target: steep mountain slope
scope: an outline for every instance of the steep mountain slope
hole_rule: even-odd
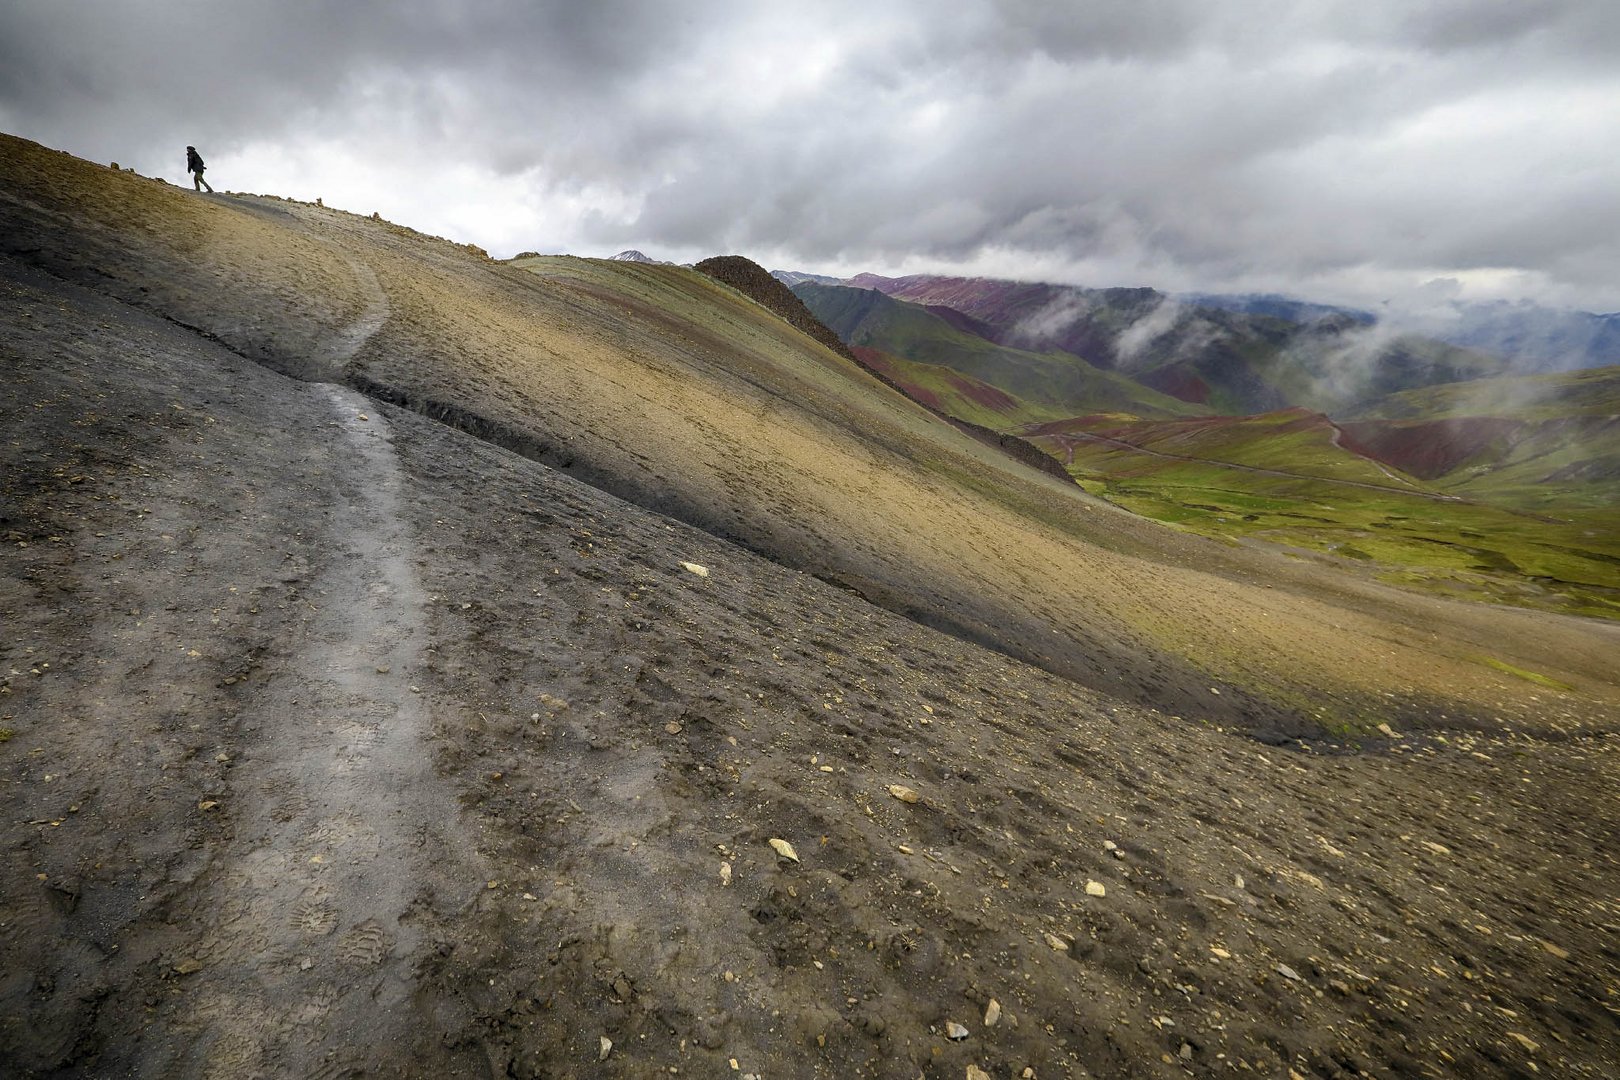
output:
[[[922,276],[892,279],[860,274],[851,283],[920,304],[949,307],[992,328],[994,341],[1027,350],[1061,349],[1129,375],[1142,384],[1224,414],[1253,414],[1296,405],[1331,413],[1352,410],[1361,401],[1405,389],[1500,373],[1502,360],[1415,336],[1368,325],[1355,315],[1329,313],[1303,324],[1270,316],[1186,303],[1151,289],[1096,289],[994,280]]]
[[[1448,490],[1529,510],[1568,515],[1612,532],[1620,528],[1620,517],[1612,509],[1620,503],[1620,366],[1564,373],[1477,380],[1400,393],[1370,403],[1357,420],[1345,423],[1345,429],[1367,454],[1438,482]]]
[[[871,348],[912,361],[944,367],[992,385],[1035,407],[1048,407],[1061,414],[1117,409],[1147,416],[1185,415],[1201,410],[1114,373],[1099,370],[1074,355],[1059,351],[1035,352],[997,344],[930,309],[892,299],[876,291],[805,283],[794,290],[812,312],[851,346]]]
[[[1530,302],[1503,302],[1487,303],[1459,303],[1426,319],[1426,332],[1450,342],[1500,355],[1510,360],[1514,372],[1557,372],[1620,364],[1620,313],[1601,314],[1549,308]]]
[[[1434,419],[1454,417],[1492,417],[1531,420],[1559,419],[1576,416],[1603,417],[1620,415],[1620,365],[1575,372],[1471,380],[1398,393],[1368,402],[1356,415],[1356,419]]]
[[[777,277],[742,256],[720,256],[701,261],[695,269],[735,289],[820,344],[864,368],[883,383],[921,405],[939,419],[986,446],[992,447],[1026,466],[1067,482],[1071,478],[1054,459],[1016,435],[1006,433],[1010,414],[1006,410],[1016,406],[1006,395],[987,387],[984,401],[1003,407],[1001,411],[972,407],[954,411],[943,409],[940,405],[968,401],[961,395],[974,389],[960,377],[943,369],[946,400],[919,385],[907,385],[895,378],[896,374],[918,376],[939,386],[940,379],[931,380],[920,372],[901,373],[896,366],[902,362],[868,350],[852,351]],[[1041,416],[1040,411],[1023,410],[1029,420]]]
[[[880,374],[914,400],[948,415],[998,431],[1008,431],[1027,425],[1061,418],[1067,410],[1051,405],[1033,405],[983,381],[944,366],[911,361],[877,349],[857,346],[853,351],[857,359],[869,369]]]
[[[193,194],[0,137],[0,431],[1,768],[0,1067],[6,1075],[763,1076],[1112,1075],[1467,1071],[1604,1077],[1616,1064],[1603,988],[1619,978],[1610,928],[1616,866],[1613,632],[1585,621],[1435,602],[1150,526],[1004,461],[729,289],[680,268],[554,257],[513,267],[382,222],[264,197]],[[1232,732],[1318,714],[1338,726],[1399,725],[1330,754],[1262,745]]]
[[[852,360],[856,358],[834,332],[812,314],[796,294],[787,286],[753,262],[740,256],[718,256],[701,261],[694,266],[695,270],[734,288],[780,317],[813,340],[833,351]]]

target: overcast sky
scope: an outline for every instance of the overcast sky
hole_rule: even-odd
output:
[[[501,258],[526,249],[602,256],[631,246],[673,261],[739,252],[770,266],[838,273],[935,271],[1176,290],[1267,290],[1370,305],[1518,296],[1605,312],[1620,309],[1620,3],[1615,0],[952,0],[443,0],[283,0],[5,0],[0,5],[0,129],[182,183],[184,145],[198,145],[216,187],[313,199],[483,246]]]

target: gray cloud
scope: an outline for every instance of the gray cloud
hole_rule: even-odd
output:
[[[734,250],[810,269],[961,270],[1074,281],[1206,290],[1273,289],[1369,304],[1450,277],[1465,296],[1517,296],[1620,309],[1620,142],[1612,103],[1620,98],[1620,7],[1605,0],[1485,0],[1213,4],[1181,0],[1071,6],[1028,0],[793,5],[645,0],[470,3],[364,0],[226,6],[187,0],[15,0],[0,10],[0,127],[87,156],[178,177],[177,146],[202,146],[220,183],[346,204],[507,253],[526,248],[603,253],[627,245],[678,258]]]

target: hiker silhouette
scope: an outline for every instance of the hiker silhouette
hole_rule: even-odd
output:
[[[194,190],[205,190],[213,194],[213,189],[204,178],[204,174],[206,167],[204,161],[194,146],[187,146],[187,171],[194,175]]]

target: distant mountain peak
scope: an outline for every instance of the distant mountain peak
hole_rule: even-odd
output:
[[[654,263],[659,262],[636,249],[627,249],[610,257],[610,261],[618,261],[644,263]]]
[[[810,283],[826,285],[843,285],[847,283],[845,279],[829,275],[787,270],[773,270],[769,274],[790,288],[806,283]]]

